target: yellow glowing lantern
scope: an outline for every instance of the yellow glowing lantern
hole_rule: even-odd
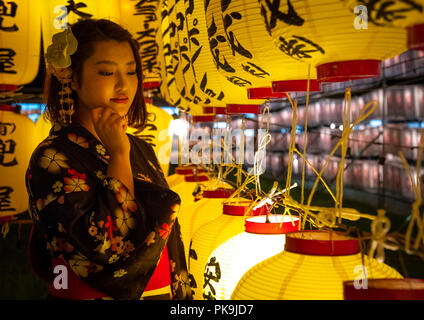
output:
[[[40,56],[41,33],[40,12],[41,0],[24,0],[19,2],[13,1],[2,1],[0,7],[0,84],[15,85],[22,85],[27,84],[34,80],[38,72]]]
[[[424,280],[422,279],[404,278],[406,279],[371,279],[367,281],[366,288],[358,287],[354,281],[345,281],[343,285],[344,287],[344,299],[347,300],[424,300]]]
[[[150,103],[146,103],[146,108],[149,115],[146,122],[146,127],[141,131],[129,127],[127,131],[129,133],[137,136],[149,143],[153,148],[155,152],[162,170],[166,177],[168,174],[172,141],[172,137],[169,131],[169,128],[172,118],[165,110]]]
[[[276,46],[285,54],[292,59],[308,63],[317,68],[317,79],[321,81],[344,81],[379,76],[381,71],[380,61],[400,54],[406,50],[406,31],[398,28],[380,27],[370,24],[365,29],[361,23],[355,24],[356,15],[349,10],[340,0],[334,0],[327,2],[296,0],[280,2],[276,5],[265,0],[260,0],[261,5],[264,9],[264,22],[273,39]]]
[[[283,251],[284,247],[286,233],[292,231],[297,231],[299,227],[299,221],[298,217],[291,217],[288,215],[270,215],[268,216],[259,216],[247,218],[245,222],[245,231],[229,239],[216,248],[208,258],[208,262],[205,268],[204,279],[203,298],[210,300],[229,300],[233,291],[241,277],[253,266]],[[209,267],[213,270],[218,268],[220,272],[218,277],[210,277],[209,272]]]
[[[361,0],[342,0],[355,14],[365,17],[367,23],[373,24],[377,26],[394,26],[406,28],[408,33],[408,49],[424,50],[424,6],[422,0],[410,0],[406,1],[402,0],[381,1]]]
[[[204,182],[199,182],[204,186],[204,190],[199,192],[195,197],[192,193],[191,196],[194,202],[191,202],[190,210],[180,210],[179,219],[181,229],[181,233],[184,245],[186,249],[187,259],[191,239],[194,233],[198,228],[220,216],[222,213],[224,200],[229,197],[235,191],[226,182],[218,181],[215,177]],[[195,184],[194,189],[195,190],[197,186]],[[191,177],[187,177],[188,180]]]
[[[185,211],[193,212],[191,207],[194,205],[194,199],[193,192],[196,185],[190,184],[186,182],[185,177],[187,175],[196,175],[203,172],[203,169],[197,167],[192,165],[187,165],[183,166],[178,166],[175,170],[175,174],[166,177],[167,182],[169,186],[174,192],[178,193],[181,199],[181,205]]]
[[[219,72],[221,64],[214,49],[210,47],[210,43],[212,35],[208,32],[210,26],[206,20],[205,11],[203,2],[191,1],[192,2],[181,1],[174,7],[175,15],[172,19],[175,23],[175,39],[174,43],[178,43],[179,47],[171,47],[178,53],[180,53],[180,70],[176,70],[178,76],[185,85],[185,89],[184,93],[187,99],[191,100],[194,114],[200,114],[202,106],[212,106],[223,107],[228,103],[242,103],[262,104],[264,100],[249,101],[245,89],[246,84],[238,80],[235,73],[228,77]],[[168,7],[171,7],[171,3],[168,3]]]
[[[118,1],[110,0],[99,1],[93,0],[85,0],[84,2],[60,0],[50,0],[48,1],[41,1],[41,18],[43,41],[45,53],[52,40],[52,36],[81,19],[85,19],[89,18],[98,19],[104,18],[120,23],[120,10]]]
[[[196,205],[196,201],[194,196],[197,191],[199,183],[204,183],[208,181],[209,177],[204,174],[198,174],[194,175],[184,175],[184,182],[173,186],[170,188],[179,195],[181,200],[179,219],[180,224],[183,231],[182,236],[183,242],[186,248],[186,255],[188,255],[189,238],[186,231],[189,230],[190,220],[195,210]]]
[[[120,24],[132,33],[134,37],[138,42],[140,46],[140,50],[139,50],[142,62],[142,68],[144,77],[143,82],[152,82],[161,80],[161,68],[160,57],[163,53],[161,44],[157,42],[157,35],[160,25],[160,1],[145,1],[119,0],[120,10]]]
[[[338,300],[343,299],[343,281],[354,280],[360,286],[365,286],[366,279],[385,278],[396,278],[401,279],[402,277],[397,271],[385,264],[364,256],[363,260],[359,248],[359,241],[332,231],[300,231],[286,234],[285,250],[251,268],[239,281],[230,299],[237,300]]]
[[[157,40],[163,47],[163,57],[161,57],[164,67],[160,69],[162,73],[161,76],[161,92],[169,101],[172,105],[185,111],[190,112],[195,105],[187,99],[187,90],[191,89],[184,86],[184,80],[182,74],[183,70],[181,66],[182,63],[180,55],[180,45],[183,45],[178,38],[177,30],[177,26],[181,25],[177,21],[175,4],[175,0],[161,2],[161,25],[158,34],[159,39]]]
[[[0,201],[0,218],[20,214],[28,209],[28,196],[25,184],[25,176],[31,155],[35,148],[35,126],[34,122],[24,115],[14,113],[14,109],[10,106],[0,105]]]
[[[194,281],[192,285],[194,292],[193,298],[196,300],[203,300],[204,271],[210,255],[218,246],[232,237],[243,232],[246,215],[262,215],[267,213],[267,207],[263,206],[247,213],[252,201],[241,198],[232,198],[232,199],[224,201],[223,205],[222,214],[217,218],[199,227],[194,233],[191,239],[189,253],[189,271],[192,276]]]
[[[44,114],[43,112],[38,118],[36,122],[35,123],[36,136],[35,137],[37,146],[40,143],[49,136],[50,131],[52,127],[52,125],[49,121],[45,119]]]
[[[285,94],[281,92],[272,92],[271,81],[287,81],[294,80],[306,82],[309,77],[310,81],[316,83],[316,72],[315,67],[308,71],[308,65],[292,58],[283,53],[275,45],[265,23],[270,10],[268,1],[265,6],[257,1],[238,0],[224,2],[226,3],[214,2],[208,3],[206,10],[207,19],[216,26],[217,42],[212,43],[231,68],[219,69],[227,76],[235,75],[247,82],[248,94],[249,98],[254,99],[285,98]],[[311,85],[310,91],[316,87]]]

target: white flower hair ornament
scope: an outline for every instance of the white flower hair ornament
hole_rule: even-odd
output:
[[[59,93],[59,100],[61,107],[59,112],[61,123],[65,125],[72,123],[72,116],[74,113],[74,101],[71,96],[72,92],[71,86],[72,78],[71,60],[70,56],[76,52],[78,44],[77,40],[73,34],[70,27],[61,32],[54,34],[52,40],[52,44],[47,49],[46,57],[47,63],[47,72],[55,76],[62,85],[61,91]]]

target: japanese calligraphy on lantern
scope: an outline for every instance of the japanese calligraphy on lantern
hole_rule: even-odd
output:
[[[36,0],[41,2],[38,5],[42,7],[41,13],[41,18],[43,37],[43,45],[45,52],[51,43],[53,35],[82,19],[95,18],[97,19],[104,18],[119,22],[120,15],[119,2],[112,0],[104,0],[100,1],[92,0],[50,0],[48,1]]]
[[[378,26],[406,26],[415,24],[423,21],[424,9],[424,3],[420,0],[343,0],[353,12],[357,6],[364,6],[367,10],[367,15],[368,21]]]
[[[120,1],[121,11],[121,22],[133,35],[140,45],[140,53],[142,60],[142,66],[144,77],[144,81],[160,81],[161,76],[160,71],[161,67],[158,60],[158,56],[161,49],[157,40],[158,32],[160,25],[160,0],[146,0],[142,1],[136,0],[125,0]]]
[[[15,74],[17,73],[15,66],[14,59],[16,53],[13,49],[7,48],[0,48],[0,73],[4,73]]]
[[[216,261],[216,257],[211,257],[207,264],[205,268],[204,276],[203,293],[203,298],[206,300],[216,300],[215,295],[216,295],[216,291],[214,287],[214,285],[220,281],[221,277],[221,271],[219,262]]]
[[[8,186],[0,186],[0,213],[11,212],[17,211],[16,210],[16,209],[12,207],[11,206],[11,193],[14,191],[13,188],[12,188]]]
[[[304,36],[291,33],[291,29],[287,28],[287,32],[278,36],[275,34],[277,30],[282,29],[286,26],[302,27],[305,23],[305,19],[298,13],[290,0],[283,3],[278,0],[268,1],[264,1],[260,0],[261,6],[261,13],[263,17],[266,28],[271,36],[272,35],[277,46],[283,53],[292,58],[298,60],[303,60],[312,58],[315,53],[324,55],[325,51],[321,46]]]
[[[200,32],[198,28],[198,19],[192,15],[196,4],[192,1],[181,1],[175,6],[176,13],[174,22],[176,26],[175,40],[180,44],[174,48],[178,53],[179,59],[179,63],[176,75],[177,86],[184,87],[180,90],[182,97],[192,105],[192,108],[197,108],[201,110],[200,107],[211,103],[211,97],[219,98],[219,94],[209,87],[207,81],[206,73],[199,69],[196,73],[195,64],[202,51],[205,49],[198,39]],[[199,112],[197,109],[193,112]]]
[[[35,17],[39,16],[39,5],[40,0],[33,1],[27,0],[25,1],[0,1],[0,84],[21,85],[26,84],[32,81],[38,74],[40,41],[40,23],[39,19],[27,19],[30,15]]]
[[[14,32],[18,31],[18,27],[15,22],[11,22],[13,23],[7,26],[5,22],[4,24],[5,17],[8,17],[15,18],[17,13],[18,5],[13,1],[4,2],[6,1],[0,1],[0,30],[6,32]]]
[[[243,26],[243,19],[246,19],[240,10],[240,1],[226,0],[221,2],[219,7],[218,3],[207,2],[205,5],[205,10],[207,22],[210,49],[216,66],[225,76],[227,80],[236,85],[241,87],[250,86],[255,82],[255,78],[267,78],[270,74],[261,66],[254,62],[254,54],[246,47],[247,41],[242,38],[246,32]]]
[[[176,10],[174,1],[164,1],[161,2],[161,17],[160,32],[158,32],[159,39],[163,45],[163,60],[164,66],[161,70],[161,75],[162,79],[161,84],[161,92],[170,103],[182,110],[189,112],[191,109],[190,103],[184,99],[185,91],[184,86],[181,86],[181,82],[177,83],[177,78],[176,76],[177,72],[181,72],[180,65],[180,60],[178,46],[176,16],[175,12]]]
[[[4,140],[0,139],[0,165],[3,166],[7,167],[14,166],[18,164],[16,159],[15,152],[16,142],[12,139]]]
[[[24,115],[17,114],[12,111],[6,110],[0,110],[0,218],[6,216],[18,214],[24,212],[28,206],[28,196],[25,185],[25,174],[29,161],[31,155],[36,145],[36,135],[34,122]]]
[[[287,39],[282,36],[279,37],[278,42],[278,47],[282,52],[291,57],[298,60],[312,58],[312,54],[316,52],[321,52],[319,53],[325,54],[324,49],[317,44],[303,37],[294,35]]]

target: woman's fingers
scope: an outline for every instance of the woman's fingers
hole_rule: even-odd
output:
[[[97,108],[100,110],[93,110],[93,117],[94,127],[100,139],[106,147],[108,151],[112,154],[125,154],[129,152],[130,148],[128,139],[126,135],[126,124],[125,117],[122,117],[111,108]]]
[[[99,110],[95,111],[93,110],[94,115],[93,117],[95,125],[98,128],[106,129],[106,130],[111,128],[111,126],[118,125],[120,125],[122,117],[112,109],[110,108],[96,108]]]

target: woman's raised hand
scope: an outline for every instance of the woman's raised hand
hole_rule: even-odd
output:
[[[92,109],[93,123],[98,136],[107,149],[111,156],[129,155],[130,149],[130,145],[129,140],[126,134],[127,127],[127,123],[124,117],[122,117],[111,108],[95,108],[97,109]]]

